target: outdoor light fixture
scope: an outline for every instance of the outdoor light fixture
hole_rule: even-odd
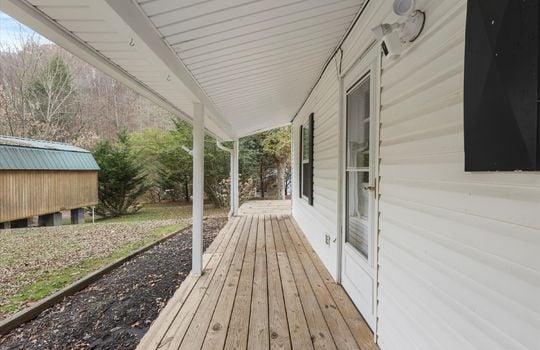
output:
[[[391,58],[396,58],[402,53],[405,44],[416,40],[424,28],[426,16],[424,12],[416,9],[416,4],[415,0],[395,0],[393,6],[393,10],[395,14],[401,17],[407,17],[404,23],[382,24],[372,29],[373,32],[377,39],[382,41],[381,45],[384,55]]]
[[[405,16],[409,15],[416,10],[416,7],[415,0],[395,0],[393,6],[394,13],[399,16]]]

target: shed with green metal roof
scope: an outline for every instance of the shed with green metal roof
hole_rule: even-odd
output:
[[[40,223],[44,224],[57,223],[47,218],[59,218],[58,213],[65,210],[74,210],[77,217],[71,217],[76,224],[81,221],[82,208],[96,205],[98,201],[98,188],[97,179],[99,167],[92,155],[89,151],[69,144],[3,136],[0,136],[0,227],[25,226],[28,218],[39,216],[43,218]]]

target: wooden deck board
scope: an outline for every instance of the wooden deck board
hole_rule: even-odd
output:
[[[189,274],[184,281],[169,301],[138,346],[141,349],[156,349],[160,344],[166,333],[174,320],[187,297],[199,279]],[[228,221],[217,237],[207,249],[203,257],[203,268],[208,269],[216,265],[220,256],[217,251],[222,251],[224,247],[232,235],[234,226],[238,223],[238,219]],[[210,265],[211,260],[215,263]]]
[[[200,277],[188,277],[168,303],[139,345],[138,349],[301,349],[378,349],[373,342],[373,335],[341,286],[335,283],[288,212],[288,202],[251,202],[240,211],[241,216],[230,220],[204,254],[205,273]]]
[[[313,344],[299,295],[289,262],[289,261],[281,235],[280,228],[275,217],[273,222],[276,245],[278,252],[278,262],[280,267],[281,277],[281,282],[283,290],[288,320],[289,330],[292,345],[294,349],[313,349]]]
[[[240,235],[240,230],[235,229],[228,243],[227,248],[224,253],[216,253],[214,256],[218,258],[213,260],[214,264],[205,270],[206,273],[201,276],[197,281],[191,292],[186,299],[160,344],[157,349],[177,349],[179,348],[190,325],[196,315],[202,300],[207,292],[210,285],[216,283],[213,278],[216,274],[219,277],[228,267]]]
[[[257,238],[255,258],[255,272],[253,282],[252,300],[251,309],[249,330],[248,343],[248,349],[266,349],[269,347],[268,310],[268,287],[267,274],[266,255],[264,229],[264,218],[259,216],[257,221]]]
[[[306,275],[310,276],[309,280],[320,307],[334,340],[336,346],[340,349],[354,349],[358,348],[357,343],[337,307],[331,294],[322,279],[305,249],[303,243],[299,240],[295,234],[291,234],[288,227],[287,231],[283,230],[291,239],[292,247],[295,247],[298,256],[304,268]]]
[[[301,262],[286,229],[282,228],[281,232],[283,241],[285,246],[296,285],[307,321],[313,344],[315,349],[337,349],[337,348],[317,300],[314,292],[310,284],[309,279],[305,272]]]
[[[362,350],[374,350],[379,349],[373,341],[373,334],[369,327],[361,315],[357,310],[349,297],[340,285],[336,283],[328,271],[322,264],[320,260],[299,228],[294,220],[289,217],[284,220],[290,228],[290,232],[293,232],[303,244],[306,251],[310,256],[314,262],[314,264],[327,287],[331,293],[338,308],[342,314],[358,344]]]
[[[243,217],[237,229],[240,233],[237,244],[232,254],[227,254],[223,263],[216,272],[202,299],[195,315],[185,335],[185,339],[181,344],[180,349],[200,349],[207,335],[211,336],[216,333],[209,331],[209,326],[212,319],[216,317],[216,324],[211,327],[217,330],[220,328],[219,321],[223,324],[228,323],[228,314],[226,319],[224,314],[230,301],[231,307],[236,291],[236,284],[237,276],[235,273],[235,267],[240,265],[243,257],[248,236],[244,230],[246,217]],[[222,301],[219,305],[217,301]]]
[[[251,220],[247,217],[243,224],[242,234],[224,285],[221,291],[218,295],[219,299],[217,302],[207,333],[202,335],[204,339],[203,349],[219,349],[223,348],[235,298],[239,282],[244,255],[246,251],[246,246],[248,242],[250,229]],[[194,343],[187,349],[198,348]],[[196,339],[198,345],[199,339]]]
[[[265,231],[268,275],[268,295],[270,346],[271,349],[291,349],[291,345],[284,299],[279,266],[276,251],[274,240],[274,234],[270,216],[266,216],[264,221],[265,225]]]

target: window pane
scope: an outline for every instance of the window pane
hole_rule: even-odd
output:
[[[350,92],[347,96],[347,168],[354,168],[369,167],[369,143],[370,121],[370,78],[368,77]]]
[[[311,176],[312,178],[311,171],[311,167],[309,163],[304,163],[302,167],[302,194],[307,197],[309,197],[311,192]]]
[[[368,258],[368,254],[369,214],[369,191],[363,189],[363,186],[368,186],[369,182],[369,172],[357,171],[349,171],[346,176],[346,222],[346,241],[358,250],[364,257]]]
[[[305,127],[303,127],[302,144],[302,160],[306,162],[310,161],[309,160],[309,149],[310,141],[309,128]]]

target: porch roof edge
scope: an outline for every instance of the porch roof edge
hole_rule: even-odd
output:
[[[0,10],[42,35],[71,53],[95,67],[104,73],[119,81],[151,101],[173,114],[191,123],[194,119],[191,114],[180,108],[119,66],[56,22],[25,0],[5,0],[0,2]],[[202,102],[211,114],[212,127],[205,130],[208,134],[218,139],[225,140],[233,140],[236,136],[229,124],[225,122],[220,113],[202,91],[191,91],[195,87],[184,82],[185,77],[178,77],[197,99],[192,102]]]

